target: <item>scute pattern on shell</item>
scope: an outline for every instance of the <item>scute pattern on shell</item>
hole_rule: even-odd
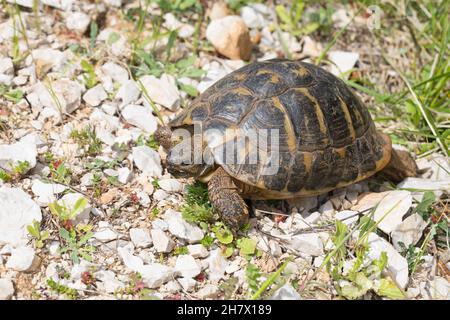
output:
[[[226,171],[238,180],[255,187],[248,197],[257,198],[275,197],[286,198],[294,196],[316,194],[361,180],[382,169],[390,159],[390,143],[377,133],[373,122],[367,109],[356,95],[339,79],[323,69],[308,63],[283,59],[274,59],[266,61],[253,63],[231,73],[211,86],[177,117],[169,124],[174,127],[201,122],[204,130],[216,129],[222,132],[228,128],[239,128],[246,132],[259,129],[278,129],[280,138],[279,143],[279,171],[274,175],[263,175],[263,170],[268,164],[261,161],[255,164],[221,164]],[[216,154],[216,159],[220,159],[222,155]]]

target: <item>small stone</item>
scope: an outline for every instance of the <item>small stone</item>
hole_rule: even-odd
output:
[[[194,290],[197,283],[198,282],[191,278],[179,278],[178,281],[183,289],[188,292],[190,292]]]
[[[117,170],[118,172],[118,181],[123,184],[124,184],[128,183],[131,179],[132,175],[131,171],[126,167],[122,167]]]
[[[102,222],[104,223],[99,223],[99,228],[97,229],[99,230],[94,233],[93,237],[101,242],[108,242],[119,239],[119,234],[111,228],[110,224],[107,222]]]
[[[229,16],[229,10],[225,1],[214,1],[211,8],[209,12],[209,16],[210,20],[214,20],[222,18],[227,16],[228,14]]]
[[[140,80],[145,88],[150,98],[156,103],[168,109],[173,112],[178,110],[181,102],[180,98],[180,94],[178,89],[176,85],[175,79],[171,76],[164,73],[159,79],[154,76],[150,75],[146,75],[140,78]],[[151,106],[149,102],[144,98],[144,106],[151,110]]]
[[[323,215],[328,218],[332,218],[335,212],[332,202],[330,200],[324,203],[324,204],[320,206],[319,211]]]
[[[136,193],[137,198],[138,197],[140,205],[146,208],[148,208],[150,206],[151,202],[150,198],[147,193],[143,191],[140,191]]]
[[[80,185],[83,186],[92,186],[94,177],[94,174],[91,172],[89,172],[85,174],[80,178]]]
[[[206,30],[206,36],[209,42],[211,42],[217,51],[228,58],[233,59],[249,60],[251,55],[252,47],[248,28],[243,19],[238,16],[227,16],[220,19],[212,20]]]
[[[145,248],[150,247],[151,243],[152,245],[152,241],[149,230],[138,228],[131,228],[129,232],[130,232],[130,236],[131,240],[136,247],[141,248]]]
[[[162,179],[158,181],[158,183],[161,188],[162,189],[168,192],[181,192],[183,188],[183,185],[176,179]]]
[[[388,234],[397,228],[397,226],[401,224],[403,216],[408,212],[412,205],[412,197],[410,191],[400,190],[393,191],[389,191],[385,193],[385,197],[381,200],[377,206],[373,215],[374,222],[379,222],[378,227],[380,229],[384,232]]]
[[[354,67],[356,63],[359,59],[359,54],[355,52],[335,51],[331,51],[328,53],[329,59],[335,64],[331,66],[330,72],[336,76],[340,76],[342,74],[346,74],[347,79],[349,75],[348,72]]]
[[[303,46],[302,53],[306,56],[317,57],[322,53],[323,49],[321,43],[314,40],[310,37],[309,36],[305,36],[302,38],[303,42]]]
[[[143,145],[143,146],[132,147],[132,154],[133,160],[137,167],[145,174],[152,177],[153,176],[159,177],[162,175],[162,171],[161,160],[159,155],[156,151],[152,149],[147,146]]]
[[[12,59],[8,57],[2,57],[4,58],[0,58],[0,74],[7,75],[13,75],[14,73],[14,67]]]
[[[408,274],[408,263],[406,259],[398,253],[390,243],[385,240],[374,233],[369,233],[368,245],[369,247],[368,258],[372,260],[379,259],[382,252],[386,252],[388,259],[386,268],[387,272],[393,276],[395,281],[401,289],[405,289],[409,279]]]
[[[197,226],[191,224],[185,221],[182,217],[180,212],[177,212],[171,209],[166,211],[164,220],[168,224],[169,228],[169,232],[181,239],[186,240],[190,243],[198,242],[203,239],[204,235],[203,231]]]
[[[413,189],[424,190],[435,191],[442,190],[440,191],[450,190],[450,179],[448,180],[434,180],[419,178],[409,177],[407,178],[397,185],[398,188],[405,189]]]
[[[91,20],[89,16],[86,14],[82,12],[70,12],[66,17],[66,25],[68,29],[73,30],[82,34],[86,31],[88,26],[89,26]]]
[[[217,285],[209,284],[207,284],[197,292],[196,295],[198,299],[211,299],[216,298],[219,292],[219,287],[218,289]]]
[[[37,148],[35,141],[32,140],[31,137],[26,136],[18,142],[12,144],[8,144],[0,145],[0,167],[8,172],[12,173],[16,167],[22,164],[26,164],[28,168],[24,168],[24,174],[36,166]]]
[[[240,12],[242,18],[246,24],[249,28],[260,28],[264,27],[267,23],[263,15],[259,12],[252,6],[248,5],[250,6],[245,6],[241,8]]]
[[[177,258],[175,266],[175,271],[178,271],[181,275],[182,277],[189,278],[193,278],[197,276],[201,272],[201,268],[197,263],[193,257],[189,255],[179,255]]]
[[[301,297],[299,293],[289,284],[285,284],[274,293],[270,300],[301,300]]]
[[[430,290],[432,298],[433,299],[446,300],[450,300],[450,282],[446,280],[446,279],[442,277],[437,276],[431,281],[430,282]]]
[[[133,80],[126,80],[122,85],[115,96],[115,99],[117,99],[121,100],[121,104],[120,107],[133,103],[138,99],[141,94],[140,90],[135,81]]]
[[[153,195],[154,200],[159,201],[161,201],[167,198],[169,195],[168,193],[161,189],[159,189],[155,191]]]
[[[312,209],[314,209],[318,206],[317,196],[312,196],[314,197],[301,197],[286,200],[291,207],[296,207],[299,211],[299,212],[304,211],[308,212]]]
[[[416,213],[408,217],[397,226],[395,230],[392,231],[391,235],[393,244],[397,251],[402,251],[403,248],[401,247],[400,242],[407,248],[411,245],[415,245],[419,241],[422,236],[422,231],[426,228],[427,224],[419,214]]]
[[[15,188],[0,187],[0,246],[6,245],[8,244],[14,246],[26,245],[29,240],[27,226],[32,224],[34,220],[40,222],[42,218],[41,210],[37,204],[32,200],[30,196],[21,189]]]
[[[94,272],[95,279],[100,280],[98,281],[97,282],[97,287],[99,290],[103,290],[108,293],[114,293],[121,289],[125,288],[125,285],[120,281],[116,278],[115,274],[111,271],[102,270],[95,273]]]
[[[323,254],[323,245],[322,241],[319,236],[315,233],[307,233],[303,234],[293,235],[288,241],[288,247],[296,251],[307,255],[314,256],[319,256]]]
[[[158,218],[152,221],[152,226],[154,229],[158,229],[163,231],[167,231],[168,229],[168,224],[163,220]]]
[[[150,288],[157,288],[166,282],[172,279],[177,274],[173,269],[161,264],[157,263],[153,263],[148,265],[145,265],[141,268],[140,273],[142,276],[144,283]]]
[[[155,132],[157,127],[157,121],[156,117],[152,114],[151,109],[143,106],[135,105],[127,105],[122,111],[122,115],[127,122],[141,129],[147,133],[151,134]]]
[[[50,203],[56,201],[56,195],[61,193],[67,189],[64,185],[48,183],[44,183],[38,179],[33,180],[31,189],[34,194],[37,198],[36,202],[41,206],[46,206]]]
[[[94,107],[100,105],[103,100],[107,99],[107,94],[102,85],[103,84],[97,84],[97,85],[86,91],[86,92],[83,96],[83,100],[89,105]]]
[[[178,281],[174,280],[171,281],[170,281],[165,285],[165,289],[170,293],[178,293],[181,289],[181,287]]]
[[[216,249],[212,251],[211,250],[209,258],[207,260],[209,264],[209,280],[216,283],[221,279],[224,277],[226,268],[228,267],[228,263],[226,259],[222,256],[221,251],[220,249]]]
[[[103,204],[108,204],[112,202],[116,197],[118,194],[118,189],[114,188],[107,191],[107,192],[101,195],[100,199],[100,203]]]
[[[175,243],[171,238],[167,236],[165,232],[159,229],[152,229],[151,232],[151,237],[153,241],[153,244],[157,252],[170,252],[174,249]]]
[[[12,249],[11,255],[6,264],[6,267],[13,270],[25,272],[31,272],[35,270],[39,266],[40,260],[36,255],[35,250],[29,247],[20,247],[16,249]]]
[[[15,292],[13,284],[11,280],[7,279],[0,279],[0,300],[10,300],[14,294]]]
[[[201,244],[196,244],[192,245],[188,245],[187,248],[190,255],[195,258],[204,258],[208,256],[209,255],[209,251]]]
[[[335,216],[336,219],[341,221],[345,224],[349,226],[357,222],[359,217],[357,213],[359,213],[357,211],[345,210],[343,211],[337,212]]]
[[[101,71],[115,82],[117,82],[123,85],[125,83],[129,80],[129,75],[127,70],[123,67],[119,65],[112,62],[107,62],[101,67]]]

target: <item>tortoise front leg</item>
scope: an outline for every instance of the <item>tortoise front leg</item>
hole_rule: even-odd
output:
[[[212,176],[208,184],[209,199],[213,207],[218,213],[222,221],[230,227],[233,232],[237,232],[240,227],[247,223],[249,215],[247,205],[239,193],[239,191],[232,178],[225,170],[219,167]]]

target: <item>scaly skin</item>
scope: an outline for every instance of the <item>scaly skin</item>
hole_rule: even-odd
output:
[[[221,219],[234,233],[247,222],[249,217],[248,208],[245,202],[239,193],[239,191],[231,176],[220,167],[214,172],[208,184],[209,199],[214,208],[218,213]]]

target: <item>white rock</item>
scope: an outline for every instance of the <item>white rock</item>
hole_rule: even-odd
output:
[[[30,90],[27,96],[33,108],[38,110],[47,109],[47,114],[57,116],[61,114],[71,113],[77,109],[80,106],[81,100],[82,87],[77,82],[67,79],[57,79],[59,80],[53,81],[50,88],[41,82],[36,83]],[[56,98],[51,94],[52,90],[56,97]]]
[[[34,249],[29,247],[20,247],[16,249],[12,249],[11,255],[6,264],[6,268],[18,271],[29,272],[34,271],[38,267],[39,263],[39,258],[37,257]]]
[[[345,224],[347,225],[351,225],[357,222],[359,217],[358,216],[357,211],[346,210],[342,210],[344,211],[337,212],[335,216],[336,219],[341,221]]]
[[[158,263],[154,263],[145,265],[141,259],[131,254],[126,248],[122,247],[118,248],[118,252],[124,262],[125,266],[133,271],[140,273],[145,284],[150,288],[157,288],[174,277],[176,273],[173,269]]]
[[[241,16],[244,21],[249,28],[261,28],[265,26],[266,22],[264,17],[261,13],[257,11],[251,6],[245,6],[240,9]]]
[[[419,241],[422,236],[423,231],[427,225],[427,224],[419,214],[416,213],[408,217],[397,226],[395,230],[393,230],[391,234],[393,246],[399,251],[403,250],[399,243],[401,242],[408,248],[410,244],[415,245]]]
[[[149,288],[157,288],[166,282],[172,279],[177,274],[173,269],[161,264],[157,263],[153,263],[148,265],[144,265],[140,271],[144,282]]]
[[[129,232],[130,232],[130,236],[131,240],[136,247],[145,248],[149,247],[152,243],[152,239],[151,238],[150,233],[148,230],[139,228],[131,228]]]
[[[18,142],[8,145],[0,145],[0,167],[9,172],[13,172],[15,167],[21,163],[28,162],[28,169],[34,168],[36,165],[37,149],[36,144],[28,135]]]
[[[40,48],[32,50],[31,56],[37,65],[45,70],[51,70],[56,72],[61,70],[67,61],[68,56],[61,51],[49,48]]]
[[[163,74],[159,79],[154,76],[146,75],[140,78],[140,80],[145,88],[150,98],[154,102],[172,111],[176,111],[179,109],[181,101],[180,100],[180,94],[175,82],[175,80],[171,75]],[[150,109],[151,107],[150,103],[144,98],[144,105]]]
[[[388,234],[397,228],[397,226],[401,224],[403,216],[407,213],[412,205],[412,197],[410,191],[398,191],[396,190],[387,192],[376,208],[374,213],[373,218],[375,222],[379,222],[378,227],[380,229],[384,232]]]
[[[182,38],[187,38],[191,36],[195,31],[195,27],[191,25],[183,23],[182,23],[176,18],[174,14],[169,12],[164,15],[165,22],[165,26],[170,30],[178,30],[178,35]]]
[[[152,229],[151,232],[151,236],[153,241],[153,245],[158,252],[171,252],[175,246],[175,242],[169,237],[165,234],[165,232],[159,229]]]
[[[334,215],[335,211],[333,207],[333,205],[331,201],[330,200],[320,206],[319,211],[321,213],[325,216],[329,218],[330,218]]]
[[[168,193],[161,189],[159,189],[155,191],[153,195],[154,200],[159,201],[161,201],[167,198],[169,195]]]
[[[59,255],[60,243],[59,241],[53,241],[48,245],[48,249],[51,256],[55,256],[55,257]]]
[[[121,100],[121,104],[120,107],[133,103],[138,99],[141,93],[139,88],[134,80],[127,80],[122,84],[114,98],[117,99]]]
[[[450,300],[450,284],[445,278],[436,276],[432,281],[430,281],[431,286],[430,290],[432,298],[433,299]]]
[[[426,191],[424,190],[432,191],[443,190],[441,191],[450,190],[450,180],[433,180],[420,178],[408,177],[396,186],[399,188],[406,189],[416,189],[419,191]]]
[[[225,1],[213,1],[211,7],[210,11],[208,15],[211,21],[212,20],[219,19],[229,15],[229,10]]]
[[[321,53],[323,50],[321,43],[314,40],[310,37],[305,35],[302,39],[303,43],[303,48],[302,53],[305,55],[313,57],[318,57]]]
[[[10,188],[2,187],[0,190],[0,246],[8,244],[15,246],[25,245],[29,240],[28,235],[27,226],[32,224],[34,220],[40,222],[42,218],[41,211],[38,205],[33,201],[29,195],[20,189],[16,188]]]
[[[109,77],[114,81],[119,83],[123,85],[124,84],[129,80],[129,75],[127,70],[123,67],[119,65],[112,62],[108,62],[101,66],[101,72],[102,72]]]
[[[13,284],[11,280],[7,279],[0,279],[0,300],[10,300],[14,294],[15,292]]]
[[[149,207],[151,202],[150,198],[146,192],[144,191],[140,191],[136,193],[136,194],[139,200],[139,202],[143,207],[147,208]]]
[[[108,293],[114,293],[120,289],[126,288],[125,287],[125,286],[122,282],[117,279],[114,273],[114,272],[107,270],[102,270],[100,271],[99,271],[94,274],[95,278],[99,280],[99,282],[97,282],[97,287],[98,289],[103,290]]]
[[[50,203],[56,201],[55,195],[61,193],[67,189],[64,185],[49,183],[44,183],[38,179],[33,180],[31,189],[35,196],[37,197],[36,202],[41,206],[46,206]]]
[[[245,22],[240,16],[227,16],[223,18],[212,20],[209,24],[206,30],[206,36],[208,41],[212,43],[216,50],[223,55],[230,59],[236,59],[249,60],[251,55],[252,45],[250,39],[249,31]]]
[[[168,192],[181,192],[183,188],[183,185],[176,179],[162,179],[158,181],[158,183],[161,188],[162,189]]]
[[[339,76],[346,73],[352,69],[355,65],[359,58],[359,54],[355,52],[335,51],[331,51],[328,53],[329,59],[335,64],[331,66],[330,72],[335,75]],[[348,73],[345,78],[348,78]]]
[[[194,243],[198,242],[203,239],[204,235],[203,231],[198,227],[189,223],[183,219],[181,213],[175,211],[171,209],[167,209],[164,220],[168,224],[169,232],[181,239],[186,240],[190,243]]]
[[[375,259],[379,259],[382,252],[386,252],[388,259],[386,268],[389,273],[391,273],[394,278],[393,280],[398,284],[400,288],[405,289],[409,279],[408,274],[408,264],[406,259],[398,253],[390,243],[385,240],[374,233],[369,234],[368,244],[369,248],[368,257],[373,260]]]
[[[176,263],[174,269],[179,272],[182,277],[189,278],[193,278],[197,276],[201,272],[201,268],[200,266],[191,255],[179,255],[177,258]]]
[[[94,233],[93,238],[94,238],[102,242],[107,242],[111,241],[116,240],[119,238],[119,234],[111,228],[110,224],[106,222],[102,224],[99,223],[99,230]]]
[[[146,132],[151,134],[155,132],[157,128],[157,118],[152,114],[151,109],[143,106],[135,105],[127,105],[122,111],[122,115],[127,122],[141,129]]]
[[[131,171],[126,167],[122,167],[117,170],[118,172],[118,180],[119,182],[124,184],[128,183],[131,179],[132,175]]]
[[[287,243],[288,247],[296,251],[307,255],[314,256],[319,256],[323,254],[323,245],[322,241],[319,236],[315,233],[307,233],[295,235],[290,238]]]
[[[168,229],[168,224],[163,220],[158,218],[152,221],[152,226],[154,229],[158,229],[163,231],[167,231]]]
[[[159,177],[162,175],[162,171],[161,160],[159,154],[154,150],[145,145],[143,146],[132,147],[132,155],[134,162],[139,169],[145,174],[149,176],[154,176]]]
[[[66,25],[68,29],[76,31],[80,33],[84,33],[89,25],[91,20],[89,16],[86,14],[82,12],[70,12],[66,17]]]
[[[206,284],[204,287],[199,290],[198,291],[196,295],[200,299],[215,298],[219,292],[219,287],[218,289],[217,285],[210,284]]]
[[[174,280],[170,281],[165,285],[165,288],[168,292],[173,293],[178,293],[181,289],[181,287],[178,281]]]
[[[201,244],[196,244],[192,245],[188,245],[187,248],[190,255],[195,258],[204,258],[208,256],[209,255],[209,251]]]
[[[93,184],[94,174],[91,172],[89,172],[85,174],[80,178],[80,185],[83,186],[91,186]]]
[[[0,74],[7,75],[13,75],[14,73],[14,66],[11,58],[7,57],[2,57],[4,58],[0,58]]]
[[[218,281],[224,277],[226,268],[228,267],[228,261],[222,256],[221,251],[220,249],[216,249],[212,251],[211,250],[209,258],[207,260],[209,264],[209,272],[208,274],[209,280],[213,282],[213,283],[217,283]]]
[[[287,283],[284,285],[276,291],[270,299],[271,300],[301,300],[301,296],[300,295],[290,284]]]
[[[194,290],[197,283],[198,282],[191,278],[182,278],[178,279],[178,281],[181,286],[185,291],[190,292]]]
[[[102,101],[106,99],[108,97],[106,92],[103,87],[102,84],[97,84],[97,85],[86,91],[86,92],[83,96],[83,100],[89,105],[94,107],[100,105]]]
[[[76,193],[69,193],[65,195],[58,201],[59,204],[64,206],[68,208],[69,210],[73,210],[74,206],[75,207],[76,202],[83,198],[87,200],[82,194]],[[88,223],[89,219],[89,215],[92,208],[91,204],[87,201],[86,202],[87,204],[83,210],[79,211],[74,220],[75,225],[76,224],[81,223]]]

